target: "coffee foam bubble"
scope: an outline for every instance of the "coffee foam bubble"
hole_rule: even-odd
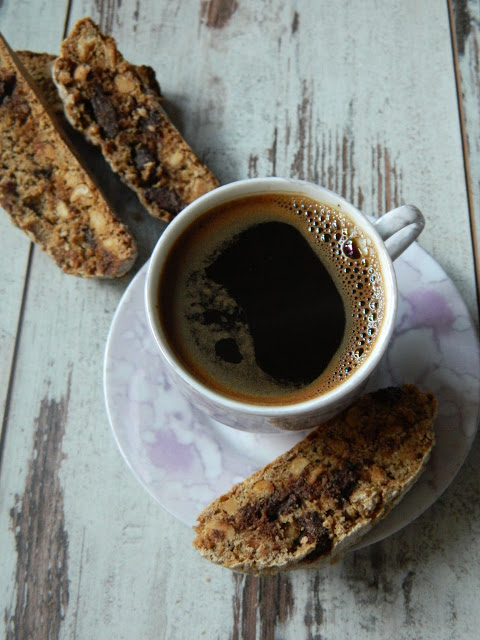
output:
[[[236,399],[262,404],[292,403],[307,400],[333,389],[351,376],[368,358],[382,325],[385,304],[379,260],[372,241],[354,222],[350,217],[338,209],[301,196],[288,194],[268,194],[245,198],[211,210],[190,226],[172,249],[160,285],[159,299],[165,330],[173,349],[192,374],[217,391]],[[240,310],[225,290],[202,277],[205,267],[234,236],[253,225],[270,220],[276,220],[291,224],[301,232],[329,272],[343,298],[346,315],[346,326],[343,340],[327,368],[311,384],[299,389],[287,387],[272,379],[256,365],[253,344]],[[211,362],[212,344],[233,335],[241,346],[245,362],[231,364],[221,361]],[[202,313],[208,300],[217,301],[218,312],[231,319],[230,331],[220,330],[213,320],[206,333],[204,323],[195,320],[195,310]],[[311,340],[329,340],[320,330]]]

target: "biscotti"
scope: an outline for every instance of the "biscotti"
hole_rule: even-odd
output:
[[[10,49],[4,38],[0,35],[0,203],[10,216],[10,220],[46,251],[65,272],[86,277],[120,277],[130,269],[137,256],[136,242],[126,227],[115,217],[87,171],[69,146],[40,92],[18,58]]]
[[[391,387],[366,395],[341,414],[320,426],[297,445],[211,503],[199,516],[194,546],[209,560],[234,570],[257,574],[304,567],[316,567],[341,556],[388,513],[418,478],[425,466],[434,443],[433,423],[436,413],[436,401],[432,393],[423,393],[414,385],[405,385],[401,388]]]
[[[64,115],[63,103],[60,99],[57,88],[52,78],[52,69],[56,56],[52,54],[41,52],[35,52],[27,50],[20,50],[15,52],[17,56],[41,92],[43,97],[52,111],[62,119]],[[146,65],[135,66],[136,71],[142,79],[144,83],[153,92],[157,94],[160,100],[162,99],[161,92],[154,70],[150,67]]]
[[[169,221],[189,203],[218,185],[217,180],[190,148],[164,112],[158,93],[152,90],[135,68],[122,57],[113,38],[102,34],[97,25],[88,17],[76,23],[71,33],[62,44],[60,54],[53,66],[53,77],[64,104],[65,114],[73,127],[84,134],[90,142],[100,147],[105,158],[126,184],[136,192],[140,200],[153,216]]]

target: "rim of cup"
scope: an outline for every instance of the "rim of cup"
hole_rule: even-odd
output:
[[[185,207],[169,224],[157,242],[149,262],[145,286],[145,304],[148,322],[156,343],[164,359],[188,385],[210,401],[225,408],[258,415],[285,417],[302,412],[308,413],[328,405],[332,406],[364,384],[384,355],[394,329],[398,300],[396,278],[393,263],[382,239],[369,219],[358,209],[341,196],[326,188],[303,180],[271,177],[240,180],[219,187],[207,193]],[[344,212],[365,231],[374,243],[380,262],[385,298],[385,315],[373,349],[363,364],[346,379],[333,388],[310,399],[283,405],[256,404],[234,399],[212,390],[192,375],[183,365],[171,348],[162,328],[158,313],[157,300],[160,277],[165,260],[176,240],[190,225],[199,216],[220,204],[252,195],[271,192],[286,193],[298,193]]]

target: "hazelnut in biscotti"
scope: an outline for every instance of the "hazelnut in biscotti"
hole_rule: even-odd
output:
[[[435,440],[433,426],[436,413],[436,401],[432,393],[423,393],[413,385],[405,385],[401,388],[387,388],[364,396],[338,416],[321,425],[293,448],[215,500],[199,515],[194,545],[207,559],[231,569],[253,574],[272,573],[282,570],[319,566],[342,556],[387,514],[417,480],[425,467]]]
[[[77,22],[68,38],[62,43],[60,56],[53,65],[53,77],[64,104],[65,114],[73,127],[84,134],[89,141],[100,147],[105,158],[126,184],[136,192],[140,200],[153,216],[168,221],[188,204],[200,196],[218,186],[217,180],[186,143],[164,112],[158,92],[153,90],[147,78],[122,57],[112,37],[104,35],[89,17]]]
[[[114,215],[90,175],[64,137],[47,102],[19,59],[11,50],[5,40],[0,36],[0,205],[5,209],[13,223],[21,229],[48,254],[67,273],[87,277],[120,277],[130,269],[137,256],[136,243],[126,227]]]

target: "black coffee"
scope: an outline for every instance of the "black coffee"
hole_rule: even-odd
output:
[[[233,237],[205,269],[206,278],[221,285],[236,302],[236,312],[241,312],[253,342],[256,362],[261,370],[282,384],[298,387],[311,383],[323,372],[340,345],[345,330],[345,312],[342,299],[332,278],[300,231],[287,222],[259,222]],[[225,344],[222,337],[216,345],[217,355],[227,361],[233,356],[240,363],[242,355],[234,338],[230,335]],[[231,334],[231,315],[224,313],[216,319],[219,328]],[[311,340],[319,327],[329,336],[328,340]],[[209,321],[210,308],[202,312],[199,320],[204,323]],[[223,344],[231,346],[224,354],[220,351]]]
[[[201,381],[217,391],[233,398],[261,404],[291,403],[306,400],[338,385],[365,360],[375,341],[383,315],[383,295],[379,265],[372,243],[345,214],[331,207],[292,194],[269,194],[247,197],[211,210],[190,226],[177,241],[167,259],[159,287],[159,307],[163,327],[172,348],[188,370]]]

